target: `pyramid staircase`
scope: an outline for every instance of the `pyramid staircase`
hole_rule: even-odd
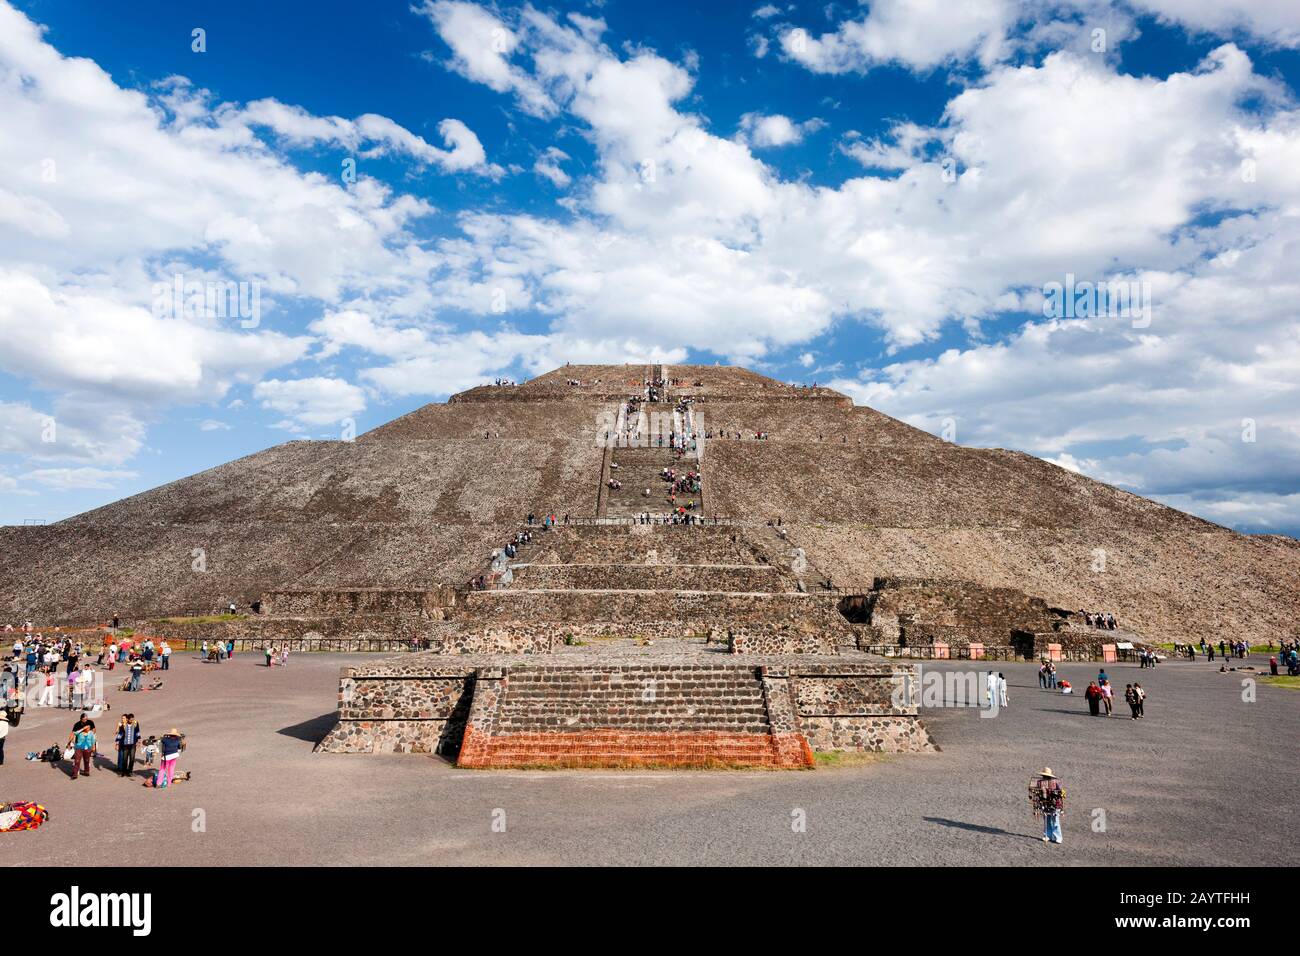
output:
[[[572,767],[729,767],[798,768],[812,766],[812,751],[803,735],[776,730],[791,723],[781,717],[791,710],[788,694],[771,696],[760,669],[746,664],[666,662],[651,664],[513,666],[495,673],[479,671],[458,765],[475,768]]]

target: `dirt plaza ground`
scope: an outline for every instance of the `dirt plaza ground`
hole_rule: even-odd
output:
[[[319,654],[293,657],[288,667],[268,670],[253,653],[216,665],[180,653],[159,691],[130,694],[117,690],[120,668],[105,685],[113,709],[97,721],[111,753],[111,728],[124,710],[135,711],[146,735],[178,727],[189,736],[179,767],[194,772],[194,780],[157,792],[103,770],[73,782],[69,767],[23,760],[25,752],[65,741],[75,713],[33,707],[9,735],[0,780],[0,799],[41,801],[52,817],[39,831],[0,835],[6,865],[266,865],[645,864],[1070,865],[1296,865],[1300,854],[1284,823],[1300,810],[1300,768],[1296,759],[1300,692],[1260,683],[1253,703],[1243,700],[1243,672],[1220,674],[1218,662],[1169,662],[1151,671],[1120,663],[1107,668],[1118,688],[1137,678],[1149,692],[1146,719],[1089,717],[1084,700],[1039,690],[1033,664],[997,664],[1010,683],[1010,707],[991,720],[972,709],[932,708],[923,711],[940,753],[883,758],[801,772],[464,771],[426,756],[313,754],[313,745],[332,723],[339,668],[361,657]],[[1044,846],[1025,799],[1028,779],[1046,763],[1062,777],[1069,793],[1064,846]],[[1081,690],[1099,665],[1066,663],[1060,671]],[[970,665],[953,662],[934,669],[963,672]]]

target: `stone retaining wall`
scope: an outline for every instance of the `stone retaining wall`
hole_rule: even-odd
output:
[[[751,666],[732,658],[701,664],[669,657],[622,665],[609,662],[528,664],[532,691],[505,710],[512,667],[524,666],[520,659],[422,654],[345,668],[340,681],[338,724],[319,745],[320,751],[442,753],[469,767],[534,766],[809,766],[811,751],[913,752],[935,749],[912,702],[896,699],[897,682],[915,677],[915,666],[874,659],[801,658],[791,655],[762,658]],[[563,719],[552,729],[547,714],[574,714],[570,721],[594,720],[582,686],[599,687],[620,696],[618,726],[566,728]],[[617,691],[618,674],[628,669],[653,675],[665,694],[638,705],[636,696]],[[700,695],[700,719],[692,718],[691,694]],[[742,694],[743,673],[758,683]],[[728,717],[728,702],[735,700],[740,717]],[[763,713],[767,732],[752,722],[756,713]],[[535,718],[536,727],[520,722],[520,714]],[[675,710],[673,694],[687,694]],[[636,707],[645,707],[645,718],[636,716]],[[545,692],[554,679],[555,695]]]
[[[441,618],[443,608],[451,606],[454,593],[448,589],[408,589],[404,590],[357,588],[353,589],[323,589],[277,590],[266,593],[262,599],[262,613],[269,615],[293,617],[338,616],[403,613]]]
[[[778,570],[769,566],[729,567],[691,565],[598,564],[546,565],[531,564],[514,570],[513,588],[532,589],[559,589],[680,590],[750,592],[772,592],[791,591]]]
[[[533,591],[507,589],[494,591],[469,592],[462,610],[466,620],[521,620],[567,622],[629,621],[642,620],[676,620],[684,623],[709,625],[720,621],[804,624],[829,630],[838,630],[845,624],[830,595],[792,593],[729,593],[673,591]]]

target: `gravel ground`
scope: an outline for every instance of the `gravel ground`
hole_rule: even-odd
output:
[[[1297,865],[1300,851],[1277,824],[1300,810],[1300,770],[1296,758],[1300,692],[1260,684],[1256,703],[1242,701],[1242,673],[1220,674],[1217,664],[1176,662],[1145,671],[1119,664],[1109,671],[1119,687],[1136,678],[1149,690],[1146,720],[1089,718],[1084,701],[1038,690],[1034,664],[999,664],[1010,683],[1010,708],[994,719],[980,719],[977,710],[938,708],[925,713],[942,753],[890,758],[808,772],[468,772],[426,756],[312,754],[312,745],[331,725],[338,670],[363,655],[298,655],[286,670],[261,668],[252,654],[218,665],[178,659],[159,691],[134,694],[108,690],[113,709],[99,729],[108,731],[124,709],[135,710],[147,735],[179,726],[191,745],[179,762],[195,779],[159,792],[104,771],[72,782],[65,767],[25,761],[23,754],[65,739],[74,714],[34,709],[9,735],[0,780],[0,799],[41,801],[53,817],[40,831],[1,835],[7,865],[664,864]],[[1025,785],[1044,762],[1062,776],[1069,794],[1064,846],[1044,846],[1027,807]],[[1061,672],[1082,689],[1098,665],[1065,664]],[[1097,811],[1104,811],[1104,833],[1090,828]]]

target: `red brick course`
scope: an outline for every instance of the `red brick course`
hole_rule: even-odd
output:
[[[471,725],[467,726],[457,763],[460,767],[490,769],[530,767],[593,768],[661,767],[696,768],[747,767],[778,769],[802,769],[813,767],[813,751],[802,734],[762,734],[709,731],[660,733],[613,730],[592,730],[569,733],[533,733],[492,736]]]

